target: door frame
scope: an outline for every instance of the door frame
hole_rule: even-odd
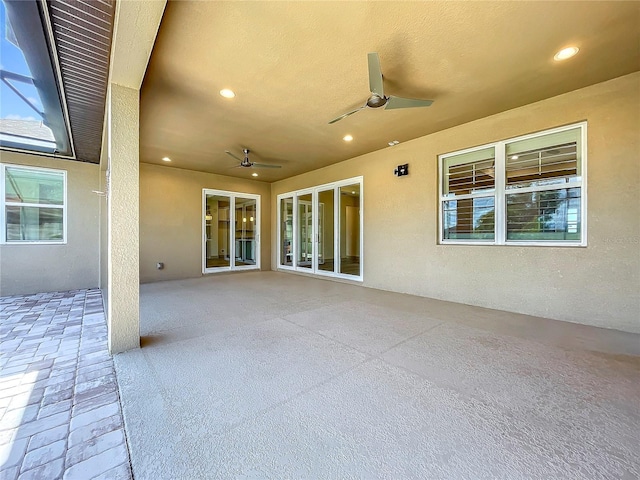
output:
[[[201,214],[202,224],[202,241],[201,252],[202,274],[208,274],[232,271],[253,270],[259,270],[261,262],[261,196],[257,194],[203,188],[202,193],[202,210]],[[229,266],[217,267],[206,267],[206,244],[207,240],[206,229],[206,217],[207,207],[206,200],[208,195],[211,196],[215,195],[224,196],[229,198],[229,233],[228,244]],[[235,265],[236,257],[236,247],[235,228],[231,228],[236,225],[236,198],[244,199],[255,200],[256,204],[256,211],[254,229],[255,261],[255,265]]]
[[[277,195],[276,201],[277,237],[277,246],[276,265],[277,270],[301,272],[316,275],[362,282],[364,269],[364,183],[362,175],[342,180]],[[360,234],[360,269],[359,276],[339,273],[340,251],[340,188],[348,185],[359,184],[359,206],[360,216],[359,220]],[[318,193],[333,189],[334,201],[334,212],[333,216],[334,228],[333,242],[334,246],[334,271],[320,270],[318,258],[319,206]],[[299,196],[311,194],[313,226],[312,232],[313,238],[312,257],[313,261],[311,268],[298,266],[298,239],[299,235],[298,226],[298,208]],[[281,205],[283,199],[293,199],[293,212],[292,265],[282,265],[282,216]]]
[[[303,262],[298,262],[299,258],[296,254],[293,267],[300,271],[307,271],[313,270],[314,260],[316,256],[316,250],[317,250],[315,238],[316,234],[315,223],[316,216],[314,198],[313,192],[303,192],[294,196],[294,236],[294,252],[298,253],[298,248],[300,244],[301,235],[296,235],[298,232],[297,227],[299,227],[299,209],[302,204],[311,208],[309,212],[305,207],[305,211],[311,214],[311,259]],[[311,200],[300,200],[301,195],[302,196],[308,195],[311,194]],[[309,256],[309,251],[305,253]],[[309,226],[309,222],[307,222],[307,227]]]

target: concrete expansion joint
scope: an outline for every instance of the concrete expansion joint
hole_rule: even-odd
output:
[[[313,391],[349,373],[378,358],[377,356],[367,355],[367,358],[331,376],[276,403],[262,410],[258,411],[238,422],[233,424],[227,428],[225,428],[223,434],[228,433],[237,428],[255,419],[263,416],[269,412],[277,409],[308,393]]]

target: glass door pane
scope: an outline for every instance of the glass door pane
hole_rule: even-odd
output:
[[[227,196],[206,194],[205,217],[205,232],[206,236],[205,257],[205,264],[207,269],[211,268],[230,267],[230,198]]]
[[[256,210],[256,200],[247,198],[235,197],[235,266],[239,266],[256,265],[256,251],[255,226],[257,221]]]
[[[334,256],[334,188],[323,190],[318,192],[318,223],[317,227],[318,237],[317,252],[318,266],[318,270],[330,272],[334,272],[335,265]]]
[[[297,266],[303,268],[312,269],[313,265],[313,226],[312,203],[312,194],[307,194],[298,196],[298,207],[297,228],[298,232],[297,239]]]
[[[280,252],[280,264],[286,266],[293,266],[293,205],[293,198],[283,198],[280,202],[280,219],[281,223],[280,228],[280,237],[281,241]]]
[[[340,187],[340,264],[339,273],[360,276],[360,270],[360,184],[351,185]]]

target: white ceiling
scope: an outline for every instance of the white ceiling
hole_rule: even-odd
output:
[[[170,166],[248,178],[257,170],[258,180],[275,181],[386,147],[392,139],[400,142],[640,70],[640,2],[550,2],[534,1],[512,2],[297,2],[171,1],[167,4],[141,92],[141,162],[167,165],[161,159],[166,156],[172,159]],[[368,52],[379,52],[386,94],[435,100],[431,107],[399,110],[367,109],[329,126],[328,121],[365,103],[369,95],[367,56]],[[251,148],[253,162],[282,164],[282,169],[233,169],[234,160],[224,153],[227,149],[242,157],[242,147]],[[562,63],[552,61],[554,53],[569,44],[580,47],[579,55]],[[229,101],[218,94],[222,88],[231,88],[238,95]],[[341,139],[347,133],[355,138],[348,144]]]

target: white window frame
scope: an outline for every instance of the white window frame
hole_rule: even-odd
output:
[[[466,149],[444,154],[438,156],[438,171],[439,243],[445,245],[459,244],[464,245],[536,246],[567,247],[587,247],[587,121],[568,125]],[[580,223],[581,227],[580,240],[574,241],[516,240],[506,240],[506,208],[507,192],[504,172],[506,167],[506,146],[511,143],[543,136],[580,128],[580,178],[567,183],[550,186],[536,186],[516,189],[518,193],[526,193],[536,191],[548,191],[558,189],[580,188]],[[445,160],[450,157],[481,150],[494,147],[495,157],[495,186],[494,199],[495,236],[494,240],[480,239],[445,239],[443,227],[444,223],[444,203],[451,200],[475,197],[474,195],[463,195],[456,197],[448,197],[443,195],[444,171]]]
[[[295,271],[315,275],[354,281],[363,282],[364,278],[364,181],[363,176],[359,176],[285,193],[277,195],[277,256],[276,261],[277,269],[283,271]],[[340,237],[335,232],[339,232],[340,220],[339,211],[340,213],[339,197],[340,187],[347,186],[359,183],[360,213],[359,224],[360,232],[360,275],[352,275],[326,271],[318,269],[317,247],[318,239],[318,220],[317,216],[318,206],[318,192],[334,189],[334,193],[334,252],[339,252]],[[315,220],[313,224],[313,268],[302,268],[297,264],[298,248],[297,228],[298,218],[297,212],[298,204],[298,196],[311,194]],[[292,265],[282,265],[281,210],[281,199],[293,198],[293,218]]]
[[[67,244],[67,171],[58,169],[28,166],[17,164],[12,164],[0,163],[0,244],[5,245],[62,245]],[[63,206],[57,205],[33,203],[7,202],[5,196],[6,168],[36,171],[51,173],[62,174],[63,184]],[[54,208],[61,209],[63,213],[63,238],[60,240],[7,240],[6,223],[6,206],[46,208]]]

